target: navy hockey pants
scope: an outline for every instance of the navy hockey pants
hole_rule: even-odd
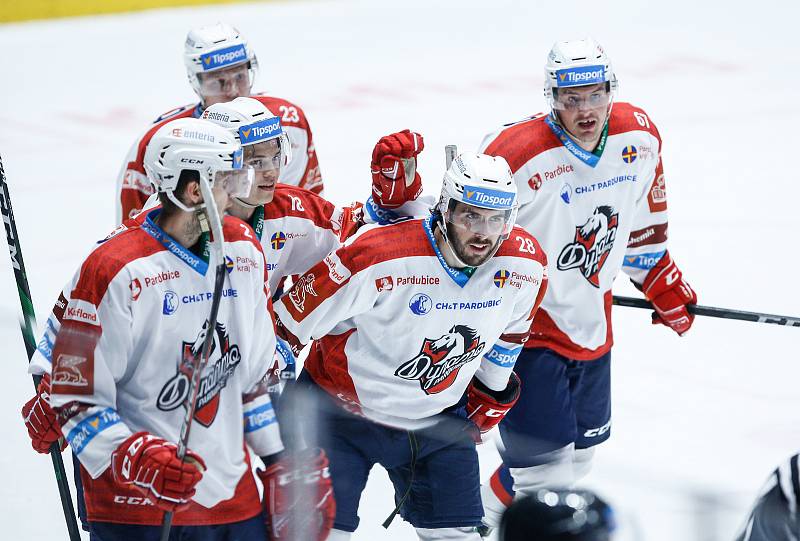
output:
[[[536,457],[574,443],[577,449],[588,448],[609,439],[611,430],[610,352],[595,360],[589,361],[571,360],[547,348],[525,348],[521,353],[514,368],[522,383],[520,399],[500,424],[500,433],[506,450],[501,454],[505,465],[511,467],[527,467],[542,464]]]
[[[386,468],[395,490],[395,502],[387,502],[387,508],[401,501],[400,515],[414,526],[421,528],[442,528],[479,526],[483,514],[477,453],[465,418],[449,413],[447,421],[426,429],[410,431],[383,426],[345,411],[303,371],[298,379],[294,390],[309,389],[317,418],[313,421],[309,417],[304,424],[308,426],[317,425],[316,434],[310,435],[328,454],[337,510],[334,528],[350,532],[355,531],[359,524],[358,509],[361,495],[366,485],[369,472],[376,463]]]

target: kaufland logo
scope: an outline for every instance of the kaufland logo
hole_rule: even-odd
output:
[[[605,82],[605,68],[601,65],[595,65],[559,70],[556,73],[558,80],[558,86],[561,87],[587,85]]]
[[[240,44],[217,51],[205,54],[200,57],[203,68],[206,71],[215,69],[235,63],[243,61],[247,59],[247,53],[244,46]]]
[[[252,143],[266,139],[273,138],[281,134],[282,132],[279,118],[275,117],[245,126],[239,127],[239,133],[241,144],[247,144]]]
[[[493,208],[508,209],[513,205],[514,199],[514,194],[506,192],[484,189],[476,187],[464,186],[464,196],[465,202],[488,208]]]

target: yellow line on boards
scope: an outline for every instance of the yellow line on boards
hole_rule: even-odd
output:
[[[271,0],[3,0],[0,4],[0,23],[7,22],[101,14],[105,14],[143,10],[155,8],[190,6],[199,5],[243,3],[258,1],[273,1]]]

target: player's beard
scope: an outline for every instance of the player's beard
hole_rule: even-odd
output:
[[[446,222],[447,236],[447,240],[450,248],[460,261],[469,266],[474,267],[480,266],[493,256],[497,249],[501,241],[499,235],[494,243],[489,245],[484,253],[479,254],[471,253],[468,246],[471,242],[476,242],[485,243],[489,241],[489,237],[472,234],[462,242],[457,233],[457,229],[452,223]]]
[[[190,220],[186,220],[183,226],[183,232],[184,238],[199,238],[202,233],[202,230],[199,217],[199,213],[204,212],[201,210],[193,212]]]

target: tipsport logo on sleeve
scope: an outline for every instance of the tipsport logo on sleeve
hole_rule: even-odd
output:
[[[593,65],[559,70],[556,71],[559,88],[563,87],[580,86],[601,83],[605,82],[605,68],[601,65]]]
[[[506,210],[512,206],[514,202],[514,194],[509,192],[500,191],[471,186],[464,186],[464,202],[473,205],[486,208]]]
[[[242,62],[247,60],[247,54],[244,45],[240,44],[205,54],[200,57],[204,71],[214,70],[222,67],[237,63]]]
[[[245,126],[239,127],[239,133],[241,144],[246,145],[279,136],[282,132],[279,117],[274,117],[269,119],[264,120]]]

